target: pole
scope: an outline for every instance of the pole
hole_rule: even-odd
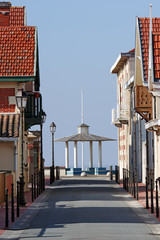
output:
[[[18,180],[17,183],[17,217],[19,217],[19,209],[20,199],[19,190],[19,186],[20,184]]]
[[[14,185],[12,182],[11,187],[12,192],[11,201],[11,214],[12,222],[14,222]]]
[[[5,192],[5,199],[6,203],[5,208],[5,227],[7,228],[9,226],[9,222],[8,211],[8,189],[6,189]]]
[[[52,131],[52,181],[53,183],[55,179],[54,168],[54,134]]]
[[[153,180],[151,178],[151,213],[154,213],[154,209],[153,196]]]
[[[158,180],[156,178],[156,216],[158,219],[159,215],[159,208],[158,195],[158,186],[157,182]]]
[[[40,164],[40,191],[43,192],[43,131],[42,133],[43,128],[43,124],[42,121],[40,125],[41,139],[41,157],[40,161],[41,159]]]
[[[150,208],[149,207],[148,194],[148,178],[146,176],[146,209]]]
[[[24,113],[24,109],[21,109],[21,169],[20,184],[20,204],[21,206],[25,206],[26,202],[25,203],[24,188],[25,183],[24,180],[24,173],[23,164],[24,166],[23,162],[24,158],[23,160],[24,156],[23,147],[23,136],[24,128],[23,123]]]

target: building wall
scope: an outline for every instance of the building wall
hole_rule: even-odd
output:
[[[15,82],[0,82],[0,113],[4,114],[5,113],[17,113],[19,111],[16,106],[16,101],[15,97],[18,91],[19,85],[19,83]]]
[[[130,151],[131,143],[131,130],[130,132],[131,124],[129,119],[130,115],[130,94],[131,94],[129,89],[125,89],[126,84],[131,77],[133,76],[134,72],[134,57],[130,57],[126,62],[120,70],[117,75],[117,105],[119,104],[123,107],[125,108],[126,113],[126,117],[128,120],[128,124],[123,124],[121,128],[118,129],[118,133],[119,149],[118,153],[120,172],[120,178],[124,177],[123,176],[123,168],[125,168],[129,169],[130,155],[131,149]]]
[[[7,170],[14,171],[15,169],[15,149],[14,142],[0,142],[0,170]]]

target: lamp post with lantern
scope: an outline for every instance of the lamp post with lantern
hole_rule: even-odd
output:
[[[23,143],[24,127],[24,111],[26,107],[27,103],[27,95],[25,91],[22,90],[24,89],[19,89],[18,94],[16,96],[16,102],[17,106],[20,110],[20,126],[21,144],[21,167],[20,184],[20,204],[21,206],[25,206],[26,202],[25,202],[24,185],[25,185],[24,178],[24,167],[23,169],[24,163],[24,152]]]
[[[40,177],[41,183],[40,181],[41,187],[40,185],[41,189],[41,193],[45,188],[44,182],[44,178],[43,163],[43,131],[42,133],[43,128],[43,124],[44,124],[46,120],[46,116],[47,116],[45,112],[43,110],[42,113],[41,122],[40,126],[41,140],[41,152],[40,167]]]
[[[52,122],[50,126],[50,130],[52,135],[52,163],[51,172],[51,176],[50,181],[51,183],[54,182],[55,178],[54,169],[54,134],[56,130],[56,126],[54,122]]]

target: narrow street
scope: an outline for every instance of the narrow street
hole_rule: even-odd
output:
[[[16,240],[25,239],[45,239],[82,240],[111,240],[109,239],[119,240],[123,239],[130,240],[134,239],[139,240],[143,239],[148,240],[159,239],[160,229],[159,222],[152,216],[135,200],[118,185],[105,179],[107,177],[89,177],[85,178],[64,178],[48,188],[34,203],[19,220],[12,225],[12,229],[5,232],[1,237],[1,239],[12,239]]]

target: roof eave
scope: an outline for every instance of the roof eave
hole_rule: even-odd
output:
[[[35,76],[0,76],[0,82],[16,82],[14,81],[19,82],[24,82],[35,81]]]
[[[113,73],[118,73],[118,72],[125,62],[127,61],[129,57],[134,56],[134,52],[130,52],[126,53],[121,53],[118,57],[115,62],[112,66],[110,70],[110,73],[115,74]]]

